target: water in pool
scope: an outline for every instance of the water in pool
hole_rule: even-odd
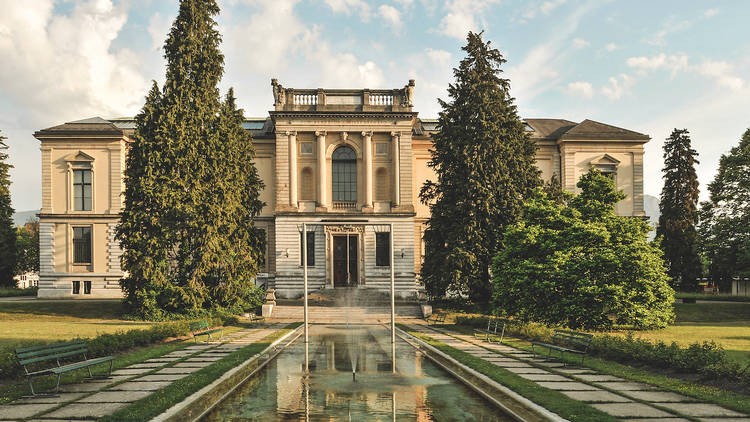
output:
[[[310,329],[309,352],[309,376],[304,371],[304,342],[302,336],[205,417],[202,421],[274,421],[278,420],[347,421],[499,421],[511,420],[498,409],[435,365],[409,344],[397,338],[396,351],[396,374],[392,370],[390,331],[383,326],[326,326],[312,325]]]

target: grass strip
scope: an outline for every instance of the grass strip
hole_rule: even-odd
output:
[[[743,302],[750,302],[750,296],[737,296],[726,294],[713,295],[697,293],[676,293],[675,296],[678,299],[693,299],[707,301],[720,301]]]
[[[617,421],[618,419],[610,415],[579,401],[572,399],[557,391],[542,387],[535,383],[497,366],[485,360],[449,346],[425,334],[411,330],[407,327],[401,325],[401,329],[429,344],[463,364],[483,374],[514,391],[524,397],[554,413],[566,419],[584,422],[598,422]]]
[[[664,390],[682,394],[702,402],[714,403],[744,413],[750,413],[750,396],[706,385],[691,383],[681,379],[618,363],[590,356],[586,357],[582,366],[579,358],[566,356],[562,359],[556,356],[554,357],[560,361],[592,369],[604,374],[612,375],[629,380],[650,384]],[[526,351],[532,352],[531,344],[525,340],[504,337],[504,344]]]
[[[152,419],[197,391],[208,385],[228,371],[265,349],[276,340],[296,328],[300,323],[293,323],[269,335],[257,342],[237,350],[212,364],[172,383],[166,387],[114,413],[98,420],[103,422],[128,421],[143,421]]]

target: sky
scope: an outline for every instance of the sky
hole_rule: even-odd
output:
[[[703,201],[707,198],[706,187],[716,173],[720,156],[736,145],[750,123],[750,34],[746,27],[750,1],[663,0],[659,1],[511,0],[220,0],[221,13],[217,18],[226,63],[221,91],[233,87],[246,116],[265,116],[272,107],[271,77],[292,88],[401,88],[410,79],[416,79],[415,108],[421,118],[436,117],[440,109],[437,98],[447,100],[446,89],[461,58],[467,31],[480,31],[508,59],[503,68],[522,117],[561,118],[577,121],[591,119],[647,134],[653,139],[646,145],[644,193],[657,196],[661,193],[662,143],[674,128],[688,128],[699,157],[698,173]],[[32,135],[34,131],[70,121],[96,116],[107,118],[135,115],[141,108],[151,80],[164,82],[165,64],[161,48],[178,9],[178,0],[0,0],[0,133],[9,139],[13,206],[18,210],[38,209],[41,205],[41,173],[39,143]]]

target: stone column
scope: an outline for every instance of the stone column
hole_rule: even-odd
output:
[[[364,139],[364,158],[365,164],[364,168],[365,174],[365,202],[364,207],[369,208],[373,207],[373,202],[372,159],[372,132],[367,132],[363,131],[362,135]]]
[[[289,203],[292,208],[297,208],[298,204],[297,175],[297,156],[296,139],[297,131],[287,131],[286,134],[288,138],[288,147],[289,155],[288,159],[289,165]]]
[[[400,141],[400,132],[391,132],[392,139],[393,167],[393,206],[397,208],[400,204]]]
[[[318,174],[317,192],[318,206],[323,207],[328,207],[327,198],[327,185],[326,176],[327,178],[325,148],[326,150],[326,131],[316,131],[315,134],[317,138],[317,176]]]

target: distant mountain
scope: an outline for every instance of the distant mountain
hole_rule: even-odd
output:
[[[650,225],[654,228],[649,234],[649,240],[653,240],[655,237],[655,228],[658,222],[660,215],[660,210],[659,205],[660,199],[657,197],[649,195],[644,195],[644,208],[645,214],[649,217],[649,221]]]
[[[26,211],[20,211],[14,213],[13,218],[14,224],[18,226],[22,226],[31,219],[37,219],[36,215],[41,211],[39,210],[30,210]]]

